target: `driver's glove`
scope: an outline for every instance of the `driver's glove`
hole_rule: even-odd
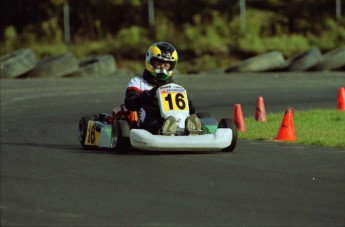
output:
[[[142,101],[144,105],[158,105],[158,101],[156,95],[155,97],[155,92],[153,95],[151,91],[144,91],[140,96]]]

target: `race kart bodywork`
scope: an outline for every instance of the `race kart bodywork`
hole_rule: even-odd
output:
[[[186,135],[184,127],[185,118],[189,116],[189,110],[186,91],[183,87],[175,84],[170,84],[159,88],[157,92],[158,101],[161,108],[161,113],[162,117],[173,116],[177,119],[178,127],[176,134],[172,136],[160,135],[155,135],[142,128],[140,117],[137,112],[128,111],[124,105],[117,107],[112,110],[112,114],[105,113],[82,116],[79,121],[79,141],[83,147],[94,147],[109,148],[115,151],[122,152],[128,151],[131,147],[141,150],[164,151],[226,151],[234,151],[237,141],[237,130],[235,122],[230,118],[222,118],[219,122],[208,113],[197,113],[202,125],[202,129],[198,135]]]
[[[232,133],[231,129],[217,129],[215,133],[211,134],[206,134],[195,136],[172,136],[154,135],[147,131],[142,129],[133,129],[130,133],[130,142],[132,146],[138,149],[146,150],[169,151],[212,151],[221,150],[230,146],[231,143]]]

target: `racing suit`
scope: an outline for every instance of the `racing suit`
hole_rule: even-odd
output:
[[[140,120],[142,122],[143,128],[152,133],[153,134],[158,134],[165,120],[161,117],[158,102],[156,95],[156,88],[157,88],[165,84],[172,83],[173,79],[171,78],[164,82],[159,81],[152,77],[150,73],[145,69],[143,75],[137,76],[131,79],[127,86],[126,91],[125,104],[126,108],[130,111],[135,111],[139,112]],[[188,96],[188,102],[190,110],[190,114],[195,113],[195,108],[190,98]]]

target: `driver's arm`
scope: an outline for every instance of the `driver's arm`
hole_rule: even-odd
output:
[[[190,111],[189,110],[190,114],[194,114],[195,112],[195,108],[194,104],[193,104],[191,99],[190,99],[188,95],[188,103]]]
[[[139,111],[143,104],[142,100],[140,96],[140,92],[134,89],[128,88],[126,90],[125,104],[126,108],[130,111]]]

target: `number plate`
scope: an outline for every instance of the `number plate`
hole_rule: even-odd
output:
[[[176,110],[186,110],[188,106],[186,105],[187,101],[187,100],[185,92],[178,92],[180,93],[174,92],[169,93],[167,92],[162,92],[161,94],[163,102],[163,107],[165,111]]]
[[[188,116],[189,116],[189,107],[188,103],[187,92],[184,88],[179,85],[171,83],[160,87],[157,91],[157,96],[159,100],[161,113],[162,117],[165,118],[169,116],[174,116],[177,120],[180,119],[184,122],[183,119]]]
[[[95,121],[90,121],[92,120],[88,121],[88,127],[85,141],[85,145],[98,145],[99,140],[100,136],[100,128],[96,123]]]

